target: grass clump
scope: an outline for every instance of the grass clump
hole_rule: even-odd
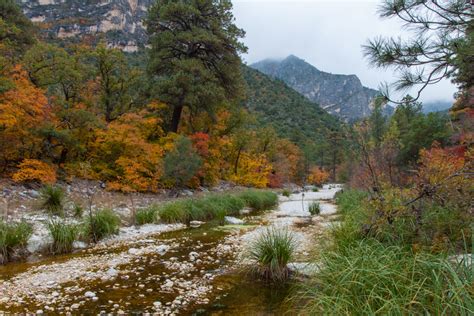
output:
[[[64,204],[65,196],[64,192],[62,188],[58,186],[47,185],[41,189],[40,194],[41,203],[40,207],[48,212],[53,215],[64,216]]]
[[[319,215],[321,211],[320,208],[320,204],[316,202],[312,202],[309,206],[308,210],[309,212],[312,216],[317,215]]]
[[[248,259],[252,260],[255,264],[250,265],[248,269],[252,273],[265,280],[270,281],[283,281],[287,279],[289,275],[288,263],[292,260],[296,249],[296,244],[293,236],[288,230],[271,227],[262,232],[254,242],[250,244],[247,254]]]
[[[247,191],[238,195],[228,194],[214,194],[202,198],[182,200],[168,203],[159,208],[158,214],[161,221],[169,223],[188,223],[194,220],[204,221],[216,219],[223,223],[225,216],[234,215],[238,215],[240,210],[247,206],[255,210],[262,210],[270,208],[277,204],[277,195],[271,192],[257,191]]]
[[[75,203],[73,206],[73,216],[77,218],[82,218],[84,211],[84,207],[83,209],[82,205],[78,204]]]
[[[62,221],[56,220],[51,220],[48,224],[48,229],[53,240],[51,247],[51,252],[55,254],[60,254],[72,252],[73,248],[73,244],[77,237],[79,232],[77,225],[67,224]]]
[[[114,234],[118,234],[120,223],[120,219],[112,210],[108,209],[102,209],[88,217],[88,218],[85,224],[84,234],[90,241],[96,242],[104,238]]]
[[[474,304],[474,298],[472,294],[472,285],[474,281],[474,270],[470,267],[454,265],[445,257],[425,253],[413,254],[409,248],[394,245],[388,246],[372,238],[367,238],[337,249],[323,252],[321,260],[321,269],[314,279],[308,284],[302,293],[302,299],[308,302],[301,313],[306,314],[323,314],[329,311],[336,315],[360,314],[367,315],[472,315]]]
[[[135,223],[138,225],[150,224],[155,222],[158,211],[159,211],[156,205],[151,205],[149,207],[137,210],[135,214]]]
[[[15,251],[24,249],[32,233],[32,229],[31,225],[25,222],[13,223],[6,223],[0,220],[0,263],[8,262],[11,257]]]
[[[284,189],[282,192],[282,196],[289,197],[290,197],[291,193],[288,189]]]
[[[278,202],[278,198],[276,194],[272,192],[266,191],[248,190],[243,192],[238,196],[243,199],[246,205],[251,208],[255,211],[259,211],[268,210],[276,206]]]
[[[165,205],[161,206],[158,212],[160,220],[169,223],[187,223],[191,220],[189,215],[188,206],[186,205],[186,201],[176,201],[174,202],[166,203]]]

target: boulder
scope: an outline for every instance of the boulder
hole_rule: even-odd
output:
[[[232,225],[243,225],[245,222],[243,220],[233,217],[229,216],[225,216],[225,222]]]

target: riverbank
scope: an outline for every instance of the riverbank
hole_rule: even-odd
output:
[[[298,241],[297,259],[299,263],[306,263],[313,242],[336,218],[334,205],[329,201],[340,188],[336,186],[327,186],[319,192],[306,192],[304,199],[301,193],[292,195],[288,198],[280,196],[280,204],[277,209],[259,214],[240,216],[246,225],[215,226],[209,223],[197,228],[185,228],[180,224],[162,225],[145,225],[138,229],[126,228],[118,236],[101,242],[93,248],[83,250],[75,254],[65,256],[49,257],[38,262],[10,264],[0,268],[0,291],[5,294],[0,301],[0,311],[36,313],[72,313],[80,311],[87,313],[111,312],[116,313],[147,312],[162,315],[185,314],[191,311],[204,308],[231,289],[216,283],[215,278],[227,274],[237,273],[242,251],[264,228],[273,225],[289,229]],[[321,202],[321,216],[311,216],[308,211],[309,202]]]

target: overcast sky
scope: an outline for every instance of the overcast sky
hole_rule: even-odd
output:
[[[349,74],[356,74],[365,86],[377,89],[382,81],[394,82],[393,72],[370,67],[367,61],[363,56],[361,46],[369,39],[380,35],[387,36],[408,36],[408,32],[402,29],[402,24],[394,19],[380,19],[376,12],[379,1],[374,0],[233,0],[236,24],[247,32],[244,41],[249,50],[243,59],[249,64],[267,58],[282,58],[292,54],[305,60],[320,70],[332,73]],[[447,80],[437,85],[427,88],[422,95],[422,101],[451,100],[457,88]]]

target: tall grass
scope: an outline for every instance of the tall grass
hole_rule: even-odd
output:
[[[278,204],[278,198],[276,194],[272,192],[266,191],[251,190],[247,190],[239,194],[239,197],[244,200],[246,206],[250,207],[255,211],[269,210],[274,207]]]
[[[287,229],[279,229],[274,227],[270,227],[260,234],[255,241],[250,244],[247,253],[246,257],[254,263],[248,266],[249,271],[253,274],[268,281],[283,281],[288,278],[289,274],[288,263],[292,260],[296,248],[296,244],[293,236]]]
[[[77,218],[82,218],[82,217],[84,213],[84,209],[81,204],[74,203],[73,208],[73,216]]]
[[[329,313],[337,315],[359,314],[368,315],[472,315],[474,311],[474,270],[472,266],[454,263],[448,256],[448,252],[433,253],[433,248],[422,248],[414,252],[414,242],[423,242],[426,234],[442,233],[449,238],[456,232],[450,225],[456,225],[457,221],[453,221],[453,214],[445,215],[445,210],[428,205],[423,210],[423,227],[414,233],[412,225],[407,217],[394,218],[390,226],[374,234],[367,227],[377,216],[376,210],[372,209],[365,193],[359,191],[347,190],[337,196],[338,208],[344,219],[343,223],[331,229],[331,241],[318,251],[320,257],[316,258],[321,268],[316,276],[304,285],[304,289],[295,296],[295,301],[306,302],[301,314],[322,314]],[[392,206],[398,205],[399,201],[395,198]]]
[[[434,315],[471,315],[474,311],[474,298],[473,293],[474,271],[471,267],[453,265],[446,257],[432,255],[425,253],[413,254],[410,249],[399,246],[387,246],[374,239],[370,238],[358,241],[346,247],[340,247],[336,250],[323,252],[320,264],[322,268],[314,279],[309,283],[301,294],[304,301],[308,301],[301,314],[319,314],[330,313],[336,315],[360,314],[365,315],[411,315],[415,314]]]
[[[0,220],[0,264],[8,261],[15,250],[20,250],[26,247],[28,240],[32,233],[32,229],[31,225],[25,222],[13,223],[6,223]]]
[[[147,207],[142,209],[137,210],[135,214],[135,223],[138,225],[150,224],[155,222],[159,210],[157,206],[155,205],[151,205]]]
[[[62,188],[58,186],[47,185],[41,189],[40,194],[40,203],[41,203],[40,207],[45,210],[54,215],[63,216],[64,214],[64,204],[65,196],[64,192]]]
[[[262,210],[270,208],[276,205],[277,201],[277,195],[271,192],[259,191],[252,191],[250,190],[237,195],[227,194],[220,194],[210,195],[202,198],[182,200],[168,203],[159,208],[158,213],[160,220],[169,223],[189,223],[190,221],[197,220],[203,221],[216,219],[222,222],[225,216],[232,215],[238,215],[240,210],[247,206],[255,210]]]
[[[64,221],[56,220],[51,220],[48,224],[48,229],[53,240],[51,247],[51,252],[55,254],[70,253],[73,249],[73,244],[77,237],[79,232],[77,225],[64,223]]]
[[[317,215],[319,215],[321,211],[320,208],[320,204],[317,202],[312,202],[309,206],[308,210],[309,212],[312,216]]]
[[[85,223],[84,232],[85,237],[92,241],[92,242],[96,242],[102,239],[111,235],[117,234],[119,230],[120,219],[112,210],[108,209],[102,209],[88,217]]]

